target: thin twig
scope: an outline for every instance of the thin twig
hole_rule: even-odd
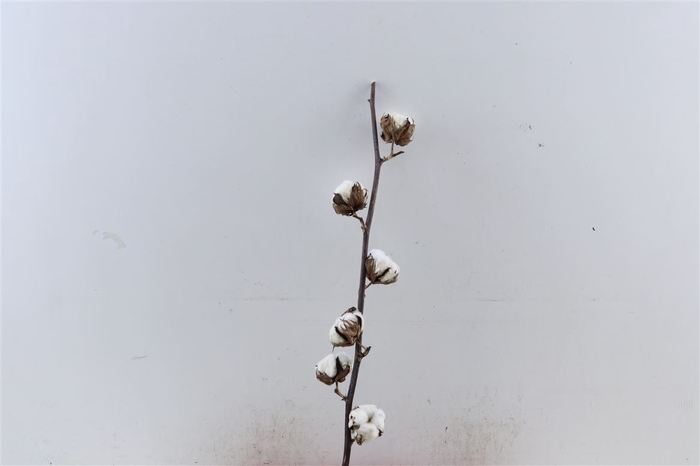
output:
[[[354,213],[352,216],[352,217],[357,219],[360,221],[362,230],[364,231],[366,228],[366,226],[363,218],[358,215],[356,214],[358,213]]]
[[[374,212],[381,170],[382,160],[379,148],[375,102],[375,93],[376,83],[372,82],[369,102],[370,108],[374,149],[374,175],[372,189],[363,234],[361,265],[357,308],[360,313],[364,314],[366,272],[365,263],[367,258],[370,233]],[[362,334],[357,341],[351,378],[346,400],[344,424],[345,438],[342,466],[349,466],[353,441],[347,421],[352,410],[361,360],[365,355],[362,350]]]
[[[394,153],[395,145],[394,138],[395,140],[395,136],[396,135],[392,134],[392,139],[390,155],[382,159],[382,163],[392,159],[393,158],[404,153],[404,151],[399,151],[398,153]]]
[[[392,149],[392,153],[381,161],[384,162],[385,162],[390,160],[404,153],[404,151],[400,151],[394,154]]]
[[[342,394],[343,393],[339,391],[339,387],[337,382],[336,381],[334,392],[336,394],[344,401],[346,400],[346,396]]]

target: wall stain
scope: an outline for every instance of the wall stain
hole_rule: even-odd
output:
[[[117,234],[109,232],[103,232],[103,240],[107,240],[110,239],[116,243],[117,245],[117,249],[122,249],[126,247],[125,243]],[[94,230],[92,234],[94,235],[100,231],[98,230]]]
[[[283,405],[254,408],[251,417],[236,433],[224,427],[218,436],[213,453],[214,464],[271,465],[307,465],[315,451],[318,458],[310,464],[322,464],[332,459],[325,455],[322,446],[318,445],[316,437],[319,420],[319,414],[313,410],[299,406],[289,400],[285,400]],[[332,461],[338,459],[333,456]]]
[[[521,422],[517,418],[520,411],[519,406],[511,406],[511,414],[494,415],[493,405],[496,394],[492,397],[487,390],[470,408],[462,408],[455,411],[445,417],[446,425],[444,431],[434,434],[432,441],[432,464],[452,464],[469,465],[502,464],[515,462],[512,452],[514,442],[520,431]],[[499,404],[504,400],[498,399]]]

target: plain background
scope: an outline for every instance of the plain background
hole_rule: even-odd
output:
[[[341,456],[343,403],[314,377],[314,364],[331,350],[326,334],[334,318],[355,302],[360,251],[359,223],[332,213],[332,190],[345,179],[371,183],[372,147],[368,103],[369,83],[376,78],[378,112],[397,111],[413,116],[418,124],[414,142],[383,170],[371,246],[386,250],[403,268],[398,284],[368,289],[365,342],[374,348],[362,367],[356,401],[380,405],[387,413],[386,436],[353,452],[353,464],[698,464],[698,4],[610,4],[606,3],[384,4],[5,3],[2,10],[3,170],[2,461],[7,464],[338,464]]]

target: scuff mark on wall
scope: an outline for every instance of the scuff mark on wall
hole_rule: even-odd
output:
[[[110,239],[114,241],[117,245],[118,250],[126,247],[126,245],[124,242],[117,234],[109,232],[103,232],[103,239],[105,240]]]

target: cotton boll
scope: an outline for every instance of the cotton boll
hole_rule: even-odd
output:
[[[327,385],[331,385],[334,383],[339,383],[343,382],[351,370],[352,362],[350,357],[344,353],[331,353],[322,359],[316,366],[316,378]]]
[[[316,364],[316,376],[318,380],[328,385],[332,385],[337,372],[336,367],[336,358],[334,354],[329,354]]]
[[[329,331],[329,339],[334,347],[345,347],[354,345],[357,340],[362,333],[364,324],[364,319],[361,313],[354,307],[352,307],[344,312],[335,322]]]
[[[346,180],[338,186],[334,192],[333,201],[333,207],[336,213],[340,215],[351,216],[363,209],[367,206],[368,198],[368,191],[358,182]]]
[[[371,441],[379,437],[380,435],[379,429],[374,425],[370,423],[366,423],[360,425],[355,432],[355,441],[358,445],[362,445]]]
[[[394,143],[400,146],[404,146],[410,143],[415,130],[415,123],[413,119],[405,116],[398,113],[392,112],[383,115],[380,120],[380,126],[382,130],[381,137],[384,142],[389,143]]]
[[[361,405],[356,407],[349,413],[348,425],[350,429],[356,428],[361,425],[370,422],[377,409],[376,405]]]
[[[391,284],[397,281],[400,271],[400,267],[387,255],[382,250],[374,249],[369,252],[365,265],[367,277],[372,284]]]

